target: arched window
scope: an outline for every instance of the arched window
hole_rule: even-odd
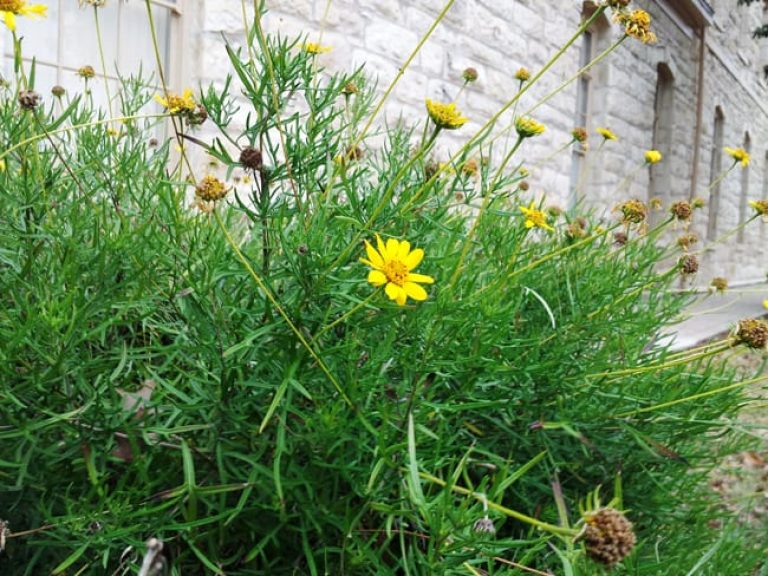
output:
[[[725,117],[722,109],[718,106],[715,111],[713,130],[713,140],[710,165],[710,184],[719,178],[722,171],[723,143],[723,137]],[[707,236],[709,240],[714,240],[717,235],[718,216],[720,203],[721,185],[719,182],[710,189],[709,206],[709,212]]]
[[[573,128],[584,128],[589,133],[593,125],[593,110],[600,110],[604,107],[600,101],[604,96],[597,85],[604,83],[606,70],[603,64],[593,67],[580,75],[576,87],[576,102]],[[609,23],[605,17],[599,19],[582,35],[582,39],[579,58],[579,69],[586,67],[605,47]],[[572,151],[569,203],[570,208],[574,207],[578,201],[589,178],[586,159],[588,147],[584,144],[574,143]],[[583,17],[588,18],[594,13],[595,5],[590,2],[584,2]]]
[[[672,146],[672,137],[674,129],[674,78],[670,69],[666,64],[660,63],[657,68],[657,77],[654,108],[654,114],[652,148],[658,150],[665,156],[670,155]],[[671,196],[671,176],[669,168],[671,164],[669,160],[650,166],[649,187],[649,198],[658,197],[666,204]]]
[[[747,219],[749,192],[750,169],[748,165],[741,169],[741,186],[739,202],[739,228],[737,236],[739,242],[744,242],[745,238],[745,224]],[[744,136],[743,147],[748,153],[751,151],[751,138],[747,131]]]

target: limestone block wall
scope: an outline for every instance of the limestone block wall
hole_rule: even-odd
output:
[[[724,113],[723,145],[741,146],[748,131],[753,159],[746,179],[737,169],[722,182],[718,230],[724,232],[739,224],[743,182],[747,182],[749,200],[767,196],[768,137],[768,94],[762,72],[768,49],[751,38],[751,31],[763,19],[762,6],[736,10],[730,0],[712,1],[715,19],[705,32],[704,73],[698,163],[694,167],[700,52],[700,35],[674,9],[675,0],[636,0],[634,4],[650,11],[659,41],[652,47],[628,38],[590,72],[589,111],[590,150],[581,165],[584,172],[579,190],[584,206],[607,215],[616,203],[630,196],[647,200],[652,192],[669,201],[688,199],[692,193],[707,200],[716,105]],[[424,99],[453,100],[462,86],[461,71],[470,65],[479,71],[479,80],[463,91],[457,103],[471,121],[448,139],[442,137],[436,158],[445,158],[515,94],[519,85],[512,75],[522,65],[535,72],[571,37],[582,19],[586,3],[579,0],[457,0],[400,81],[380,121],[422,122],[425,118]],[[446,3],[441,0],[268,0],[267,31],[307,37],[332,46],[333,51],[320,57],[324,67],[334,70],[351,70],[363,64],[383,91]],[[568,207],[574,186],[572,150],[568,149],[545,161],[552,151],[566,144],[577,121],[577,83],[572,83],[532,113],[548,127],[543,135],[527,142],[522,155],[531,169],[531,195],[546,195],[550,202]],[[188,0],[186,35],[197,49],[187,57],[185,75],[195,84],[221,83],[230,69],[221,41],[222,36],[238,47],[244,40],[241,0]],[[706,285],[714,275],[727,276],[732,282],[763,279],[768,268],[767,226],[755,223],[705,254],[698,281]],[[518,113],[524,112],[577,72],[584,38],[580,39],[518,104]],[[620,29],[606,18],[591,30],[595,56],[621,38]],[[643,152],[661,141],[665,160],[652,170],[642,166]],[[663,114],[658,118],[659,68],[670,83]],[[596,126],[609,126],[621,139],[601,146]],[[704,240],[707,232],[708,209],[697,212],[696,230]],[[499,126],[511,123],[512,113],[505,114]],[[698,180],[694,191],[690,185],[695,172]],[[723,167],[730,166],[729,158],[722,158]]]

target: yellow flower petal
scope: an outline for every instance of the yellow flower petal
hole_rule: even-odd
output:
[[[409,273],[407,277],[405,278],[405,282],[416,282],[428,284],[433,284],[435,279],[430,276],[421,274],[413,273]]]
[[[387,283],[387,277],[382,271],[378,270],[371,270],[368,275],[368,282],[378,287],[383,285]]]
[[[385,262],[388,258],[386,247],[380,236],[377,234],[376,236],[378,251],[381,256]]]
[[[385,260],[393,260],[397,258],[400,242],[393,238],[389,238],[386,243],[386,249],[387,253],[383,256]]]
[[[408,282],[406,281],[403,286],[403,288],[407,296],[415,300],[419,301],[423,301],[427,299],[427,294],[423,287],[413,282]]]
[[[14,13],[6,11],[3,15],[5,24],[11,31],[15,31],[16,29],[15,17]]]
[[[365,243],[366,251],[370,264],[374,268],[381,269],[384,265],[384,261],[382,257],[373,247],[366,239]]]
[[[385,292],[391,300],[398,300],[402,295],[404,296],[405,294],[402,288],[391,282],[385,286]]]
[[[419,248],[412,250],[404,260],[404,263],[409,271],[417,267],[421,262],[424,256],[424,251]]]
[[[410,243],[404,239],[400,244],[397,258],[405,262],[410,251]]]

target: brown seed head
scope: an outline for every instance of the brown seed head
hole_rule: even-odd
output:
[[[224,183],[217,179],[215,176],[207,175],[199,182],[196,188],[196,196],[201,200],[205,202],[214,202],[223,198],[227,195],[228,191]]]
[[[462,73],[462,77],[466,83],[470,83],[475,82],[478,78],[478,71],[472,67],[467,67]]]
[[[41,96],[39,94],[31,90],[21,90],[18,95],[18,102],[22,109],[27,110],[33,110],[39,105]]]
[[[647,214],[647,207],[642,201],[635,199],[631,199],[618,206],[618,208],[622,213],[622,221],[627,224],[639,224],[645,221]]]
[[[696,234],[690,233],[689,234],[685,234],[681,236],[677,239],[677,245],[686,250],[690,248],[690,247],[698,242],[698,237]]]
[[[616,232],[613,237],[614,239],[614,243],[618,246],[623,246],[627,243],[628,239],[628,237],[626,233],[622,232]]]
[[[735,335],[738,341],[753,349],[766,349],[768,346],[768,322],[757,319],[745,319],[739,321]]]
[[[728,287],[728,280],[723,277],[715,277],[711,282],[711,286],[718,292],[723,293]]]
[[[611,508],[604,508],[586,516],[586,528],[584,538],[587,555],[594,560],[609,567],[613,566],[621,561],[629,555],[636,542],[635,536],[632,525],[622,512]]]
[[[64,87],[59,85],[56,85],[52,87],[51,91],[52,95],[58,98],[61,98],[66,92],[66,91]]]
[[[697,257],[694,255],[684,255],[679,261],[679,266],[680,270],[683,275],[692,275],[697,273],[699,268],[699,263]]]
[[[581,143],[586,143],[588,136],[587,130],[583,127],[577,127],[572,130],[572,135],[574,140]]]
[[[251,146],[246,146],[241,152],[239,160],[244,167],[255,171],[260,171],[263,166],[263,161],[262,152],[258,149]]]
[[[348,96],[359,93],[359,88],[354,82],[350,81],[343,86],[342,90],[342,94]]]
[[[685,201],[680,201],[672,204],[670,208],[670,212],[677,220],[686,221],[690,219],[692,215],[693,210],[691,204]]]

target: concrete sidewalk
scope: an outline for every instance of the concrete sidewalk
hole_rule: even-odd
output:
[[[672,340],[671,349],[675,351],[692,347],[701,342],[733,328],[739,319],[759,317],[768,313],[762,302],[768,298],[768,284],[762,283],[757,285],[734,287],[721,294],[714,294],[702,293],[694,304],[687,310],[688,318],[678,324],[669,327],[668,332],[663,339],[668,338]]]

